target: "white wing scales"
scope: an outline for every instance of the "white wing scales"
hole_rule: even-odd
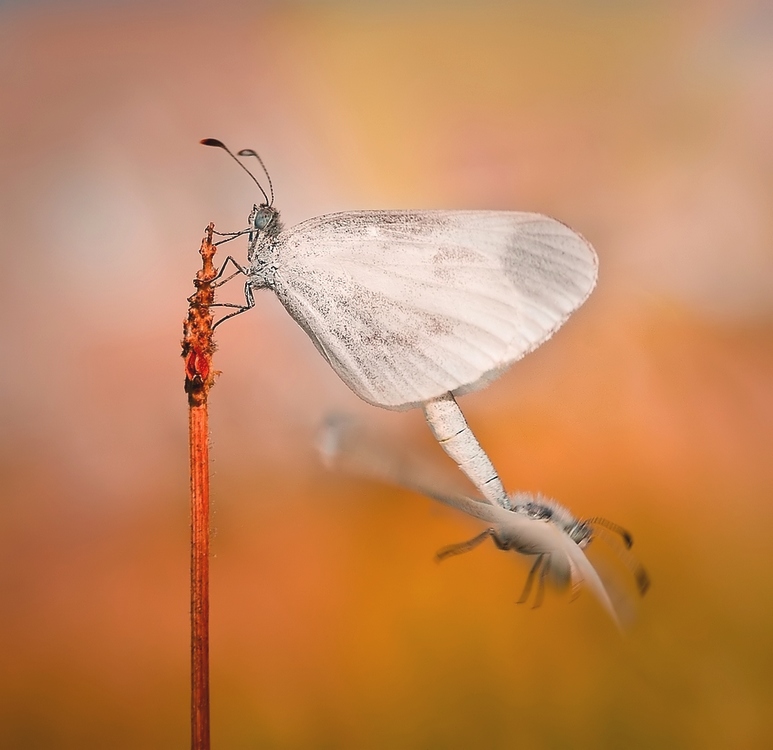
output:
[[[590,244],[560,222],[538,214],[484,211],[363,211],[328,215],[308,220],[280,235],[275,254],[274,290],[293,318],[303,327],[338,374],[357,395],[376,406],[405,410],[449,391],[458,393],[473,390],[494,379],[503,369],[548,339],[587,297],[595,285],[598,261]]]

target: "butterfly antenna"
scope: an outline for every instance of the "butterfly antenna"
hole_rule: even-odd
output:
[[[644,567],[630,550],[628,546],[620,548],[618,543],[616,551],[621,560],[634,577],[638,591],[642,596],[646,593],[650,586],[651,581]],[[612,535],[608,529],[602,526],[600,530],[607,541],[617,540],[617,537]],[[618,529],[614,529],[615,534],[619,534]]]
[[[244,149],[238,152],[238,156],[254,156],[259,162],[267,178],[270,190],[271,199],[268,205],[272,207],[274,200],[274,193],[272,181],[269,173],[263,161],[257,152],[251,149]]]
[[[631,548],[633,544],[633,537],[628,531],[619,525],[602,517],[595,517],[590,519],[586,519],[584,523],[599,525],[608,529],[614,532],[620,536],[627,549]]]
[[[200,144],[208,146],[221,148],[233,158],[236,162],[250,177],[258,187],[267,203],[269,206],[273,204],[273,188],[271,188],[271,200],[269,203],[269,198],[262,186],[255,177],[245,165],[241,163],[237,156],[232,153],[224,143],[219,140],[212,138],[201,139]]]

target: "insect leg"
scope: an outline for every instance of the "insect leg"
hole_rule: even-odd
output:
[[[521,595],[517,601],[518,604],[523,604],[528,600],[536,573],[537,573],[543,562],[545,554],[542,553],[537,555],[537,559],[531,568],[528,575]]]
[[[540,572],[537,591],[534,603],[532,608],[538,608],[542,603],[544,598],[545,582],[550,569],[550,553],[544,553],[545,559]]]
[[[468,552],[478,546],[490,536],[494,536],[494,528],[489,528],[473,538],[467,541],[446,546],[439,550],[435,556],[436,561],[440,562],[449,557]]]
[[[250,234],[254,231],[250,227],[250,229],[241,230],[237,232],[229,233],[225,233],[213,232],[217,234],[225,239],[221,239],[214,243],[215,247],[219,247],[224,244],[240,237],[246,234],[253,236]]]
[[[214,277],[210,281],[210,283],[219,282],[213,285],[215,286],[219,286],[239,274],[247,275],[247,270],[241,265],[230,255],[225,259]],[[224,280],[220,280],[224,273],[229,263],[229,262],[234,266],[236,270]]]
[[[235,232],[220,232],[213,229],[213,234],[217,235],[221,237],[234,238],[243,235],[252,231],[252,228],[246,228],[248,229],[239,230]]]
[[[225,278],[219,278],[211,284],[215,288],[219,287],[225,284],[229,281],[236,276],[241,274],[245,274],[244,269],[240,268]]]
[[[234,312],[229,313],[214,323],[212,327],[213,330],[227,319],[232,318],[252,308],[255,304],[253,291],[249,279],[245,285],[244,289],[245,301],[245,305],[239,305],[231,303],[214,303],[210,306],[215,306],[232,307],[236,308]]]
[[[215,275],[210,279],[204,280],[197,278],[192,279],[194,285],[197,289],[204,284],[208,284],[215,289],[240,273],[247,276],[247,272],[232,256],[228,256],[223,263]],[[221,278],[229,261],[238,269],[230,276],[224,280],[220,281]],[[186,301],[192,302],[195,296],[195,293]],[[218,306],[233,306],[223,303],[218,303]]]

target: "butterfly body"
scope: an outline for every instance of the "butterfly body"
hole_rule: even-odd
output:
[[[247,273],[249,286],[256,290],[264,288],[274,289],[274,275],[277,269],[275,260],[277,243],[283,232],[283,226],[280,220],[279,211],[272,207],[264,205],[254,205],[248,219],[248,243],[247,256],[248,266]]]
[[[253,307],[255,290],[270,288],[346,385],[365,402],[396,411],[422,406],[427,422],[443,448],[488,501],[509,511],[511,505],[497,472],[467,424],[454,396],[481,388],[495,379],[511,364],[546,341],[585,300],[596,284],[598,259],[590,243],[561,222],[539,214],[509,211],[444,211],[440,210],[354,211],[318,216],[285,230],[273,205],[274,192],[268,172],[258,154],[249,148],[234,154],[218,139],[204,139],[202,144],[224,149],[255,182],[266,202],[252,207],[247,230],[229,234],[229,239],[246,234],[249,238],[246,269],[229,255],[215,278],[219,285],[238,273],[246,275],[245,304],[216,303],[235,310],[222,317],[216,325]],[[268,179],[268,194],[238,157],[257,157]],[[231,277],[222,276],[229,263],[237,269]]]
[[[483,522],[487,528],[471,540],[446,546],[436,554],[438,561],[470,551],[490,537],[498,549],[528,556],[535,560],[520,601],[526,601],[534,579],[538,574],[539,586],[535,605],[541,601],[545,581],[549,581],[559,589],[587,587],[617,624],[626,619],[633,608],[629,597],[608,580],[604,580],[586,555],[586,549],[596,537],[604,535],[632,573],[639,593],[643,595],[649,587],[649,578],[644,569],[629,553],[632,537],[619,526],[600,518],[579,520],[564,505],[538,494],[516,492],[510,495],[507,508],[481,498],[475,498],[451,488],[444,478],[431,475],[421,458],[401,445],[384,439],[354,420],[332,414],[320,434],[319,448],[326,464],[403,486]]]
[[[607,596],[603,586],[582,551],[593,538],[590,528],[580,536],[581,541],[577,541],[567,532],[565,524],[555,518],[557,510],[563,518],[572,518],[578,526],[585,526],[572,517],[568,510],[554,501],[524,493],[516,493],[510,498],[511,510],[466,496],[438,492],[425,485],[417,488],[436,500],[490,524],[490,535],[498,548],[507,551],[514,551],[527,556],[542,556],[546,562],[546,573],[557,587],[563,588],[572,583],[582,580],[593,589],[604,605],[608,605]],[[465,549],[452,545],[440,554],[441,558]]]

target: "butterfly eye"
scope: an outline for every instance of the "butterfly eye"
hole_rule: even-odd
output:
[[[576,522],[567,532],[571,539],[582,549],[583,549],[589,544],[593,537],[593,533],[592,530],[588,524],[583,522]]]
[[[270,224],[274,217],[275,213],[273,210],[268,207],[260,207],[255,213],[253,220],[253,225],[255,229],[262,230],[266,228]]]

